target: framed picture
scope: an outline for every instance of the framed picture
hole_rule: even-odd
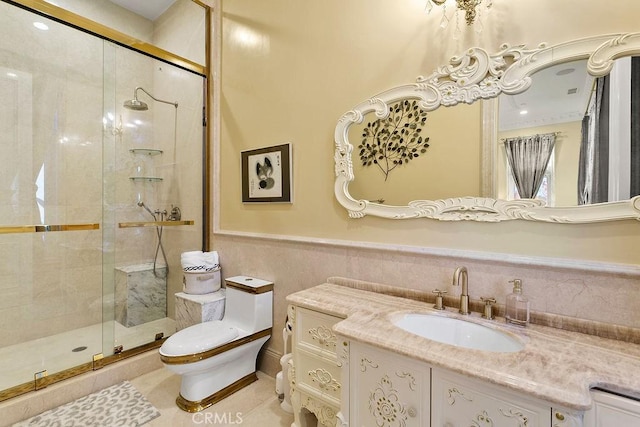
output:
[[[242,199],[243,203],[256,202],[279,202],[292,203],[292,184],[291,169],[292,159],[290,142],[282,145],[243,151],[241,152],[242,172]]]

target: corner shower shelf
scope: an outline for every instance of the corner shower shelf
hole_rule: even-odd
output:
[[[158,182],[163,181],[163,178],[159,177],[130,177],[129,179],[132,181],[137,182],[141,181],[152,182]]]
[[[28,225],[0,226],[0,234],[29,233],[54,232],[67,231],[97,230],[100,226],[96,223],[89,223],[85,224],[71,224],[49,225]]]
[[[129,151],[134,154],[142,154],[152,156],[158,155],[163,153],[163,151],[158,149],[141,148],[137,148],[135,149],[130,149]]]
[[[190,225],[194,225],[194,220],[181,220],[179,221],[159,221],[137,222],[128,222],[118,223],[119,228],[131,228],[141,227],[164,226],[173,226]]]

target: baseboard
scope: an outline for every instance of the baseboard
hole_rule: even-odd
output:
[[[282,358],[282,354],[274,350],[269,347],[261,351],[258,357],[258,370],[272,377],[276,377],[277,373],[281,371],[280,359]]]

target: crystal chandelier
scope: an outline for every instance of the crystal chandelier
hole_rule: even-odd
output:
[[[490,9],[492,5],[492,0],[455,0],[457,9],[465,12],[465,20],[467,25],[472,25],[475,20],[480,6],[484,2],[486,9]],[[448,0],[427,0],[427,11],[430,12],[436,6],[442,6],[443,14],[443,21],[447,21],[446,14],[446,4]]]

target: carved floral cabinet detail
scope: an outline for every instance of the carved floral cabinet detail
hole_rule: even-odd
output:
[[[432,408],[433,414],[432,425],[436,426],[509,427],[550,427],[551,409],[549,405],[531,398],[520,397],[503,389],[455,374],[439,370],[434,370],[432,380]]]
[[[294,412],[294,423],[291,427],[314,427],[318,426],[335,427],[337,420],[336,416],[340,409],[340,402],[342,389],[340,369],[336,352],[337,340],[331,326],[343,319],[334,316],[295,306],[289,306],[288,313],[290,322],[293,326],[293,365],[289,371],[289,378],[291,385],[291,401]]]
[[[428,364],[405,357],[393,352],[376,348],[362,343],[344,341],[348,348],[348,364],[343,364],[344,391],[342,411],[339,416],[343,421],[338,427],[429,427],[582,427],[582,413],[559,408],[553,408],[546,402],[516,393],[508,389],[437,368],[430,368]]]
[[[430,425],[430,368],[426,364],[417,362],[399,355],[356,342],[349,342],[349,408],[343,408],[343,415],[350,420],[349,426],[403,427],[426,426]]]

